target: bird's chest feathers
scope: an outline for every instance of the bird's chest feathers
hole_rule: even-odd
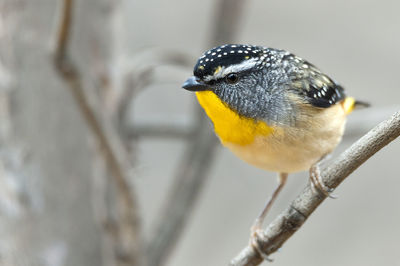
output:
[[[223,144],[231,143],[241,145],[247,145],[253,143],[256,136],[266,136],[272,133],[273,129],[264,122],[242,117],[233,111],[225,104],[211,91],[196,92],[198,101],[214,124],[215,131]]]

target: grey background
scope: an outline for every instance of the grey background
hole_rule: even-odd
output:
[[[399,106],[400,93],[398,80],[400,67],[399,1],[340,1],[274,1],[256,0],[247,2],[236,38],[236,42],[262,45],[286,49],[313,63],[345,86],[348,94],[372,103],[374,109],[358,111],[349,117],[348,127],[375,117],[384,118]],[[280,252],[273,255],[275,266],[286,265],[400,265],[400,228],[399,187],[400,183],[399,162],[400,141],[397,140],[368,161],[335,191],[339,199],[326,201],[311,217],[301,229],[283,247]],[[211,170],[211,177],[207,182],[181,240],[168,261],[170,266],[225,265],[242,248],[247,244],[250,226],[276,184],[275,173],[267,172],[251,167],[233,156],[228,150],[220,147]],[[213,26],[214,1],[147,0],[149,1],[122,1],[124,13],[120,29],[122,36],[120,46],[126,57],[134,57],[143,52],[156,48],[176,50],[192,55],[194,64],[196,59],[207,47],[210,30]],[[172,182],[172,177],[184,144],[181,140],[161,139],[142,139],[138,145],[135,183],[139,196],[145,232],[149,234],[155,219],[159,219],[159,209]],[[150,86],[135,99],[132,111],[132,117],[135,123],[154,120],[167,122],[175,119],[189,124],[195,96],[181,89],[180,85],[191,73],[191,69],[163,66],[156,69],[157,82]],[[287,206],[307,183],[307,173],[299,173],[290,176],[289,182],[268,217],[268,222]],[[347,147],[373,125],[366,123],[364,127],[344,139],[335,154]]]

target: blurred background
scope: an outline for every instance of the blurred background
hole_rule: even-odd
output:
[[[220,146],[213,133],[211,124],[197,104],[193,94],[181,89],[181,84],[191,75],[196,59],[207,49],[227,42],[261,45],[288,50],[313,63],[346,88],[348,94],[372,104],[371,108],[354,112],[349,118],[345,136],[332,158],[348,147],[375,125],[400,109],[398,77],[400,66],[399,1],[337,0],[272,1],[258,0],[149,1],[119,0],[0,0],[0,265],[134,265],[203,266],[226,265],[248,242],[250,227],[276,184],[276,174],[251,167]],[[400,176],[398,169],[400,142],[395,140],[354,172],[335,192],[340,198],[326,200],[295,235],[272,257],[275,265],[400,265],[400,228],[399,192]],[[267,218],[266,224],[286,208],[308,182],[307,172],[290,175],[287,184]]]

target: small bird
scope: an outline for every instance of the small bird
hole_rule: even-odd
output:
[[[233,152],[238,157],[246,162],[259,168],[278,173],[278,185],[251,229],[251,243],[259,251],[256,238],[261,237],[260,233],[265,216],[286,182],[289,173],[309,170],[311,186],[329,197],[330,189],[325,186],[319,173],[319,162],[334,150],[342,138],[347,115],[357,106],[367,106],[367,104],[346,96],[343,87],[322,72],[311,63],[287,51],[259,46],[236,44],[227,44],[207,50],[198,60],[194,68],[194,74],[181,86],[186,90],[195,91],[198,101],[214,125],[214,129],[222,144]]]

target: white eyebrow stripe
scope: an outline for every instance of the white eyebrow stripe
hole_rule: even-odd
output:
[[[222,67],[221,69],[217,74],[213,75],[209,75],[204,77],[203,80],[206,81],[214,80],[225,77],[227,74],[232,73],[236,73],[240,72],[245,71],[253,67],[259,63],[259,60],[256,58],[251,58],[253,59],[246,60],[239,64],[232,65],[228,67]]]

